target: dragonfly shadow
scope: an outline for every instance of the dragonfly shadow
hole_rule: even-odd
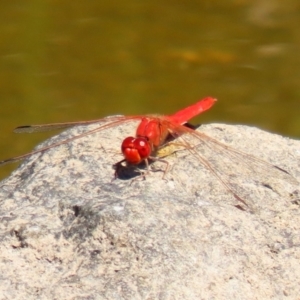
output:
[[[115,169],[115,179],[126,180],[130,180],[145,176],[145,173],[147,173],[147,168],[146,163],[142,162],[142,163],[138,165],[138,167],[134,165],[127,165],[117,164],[112,167]]]
[[[188,128],[196,130],[197,129],[203,125],[201,124],[199,124],[195,125],[188,122],[187,122],[183,124],[183,126],[188,127]]]

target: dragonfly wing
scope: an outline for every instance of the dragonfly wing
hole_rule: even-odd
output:
[[[299,186],[297,180],[284,169],[255,156],[231,147],[205,134],[205,133],[171,123],[169,126],[171,134],[178,138],[177,141],[186,148],[187,152],[192,155],[199,166],[199,170],[203,167],[212,175],[216,178],[216,182],[223,185],[244,207],[248,206],[249,200],[255,198],[253,191],[254,186],[260,186],[264,192],[270,192],[279,195],[281,190],[285,190],[287,185]]]
[[[122,121],[120,120],[127,118],[124,116],[111,116],[113,117],[109,117],[95,120],[83,121],[70,122],[56,123],[46,124],[28,125],[20,126],[14,129],[15,134],[16,133],[27,133],[42,132],[61,129],[70,128],[70,127],[79,126],[89,125],[95,123],[100,123],[109,119],[112,121],[118,121],[116,120]]]
[[[14,133],[29,133],[40,132],[44,132],[54,130],[70,128],[76,125],[67,124],[63,124],[63,123],[59,125],[58,124],[40,125],[28,125],[20,126],[14,129]],[[80,125],[79,123],[78,125]]]
[[[99,126],[93,129],[83,130],[83,132],[79,134],[61,141],[55,142],[49,145],[42,147],[38,147],[37,149],[25,154],[11,158],[0,161],[0,166],[5,164],[10,163],[16,162],[27,158],[34,154],[46,151],[52,148],[67,144],[73,141],[81,138],[88,135],[94,134],[101,131],[109,129],[113,127],[120,126],[128,122],[141,119],[141,116],[113,116],[98,120]],[[88,121],[86,122],[62,123],[47,124],[43,125],[39,125],[21,126],[16,129],[18,133],[24,132],[28,133],[32,132],[47,131],[45,130],[60,129],[70,127],[77,125],[86,125],[97,124],[97,121]]]

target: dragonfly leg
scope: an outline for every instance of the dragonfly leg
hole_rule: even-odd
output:
[[[148,157],[153,161],[158,161],[164,163],[166,166],[164,170],[163,171],[163,175],[162,180],[163,178],[164,180],[166,175],[169,170],[170,166],[169,162],[160,158],[156,157]],[[160,169],[159,171],[161,171]]]

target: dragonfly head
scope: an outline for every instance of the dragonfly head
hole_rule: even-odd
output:
[[[131,164],[138,164],[149,157],[151,155],[152,149],[151,151],[151,146],[147,138],[143,137],[127,137],[122,143],[121,149],[126,161]]]

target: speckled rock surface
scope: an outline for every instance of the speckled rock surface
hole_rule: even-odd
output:
[[[291,176],[259,160],[254,160],[239,152],[230,152],[216,142],[210,143],[208,139],[185,138],[184,142],[191,139],[195,147],[181,151],[164,158],[170,165],[170,169],[163,180],[161,171],[166,166],[159,161],[152,164],[153,172],[136,180],[114,179],[112,164],[122,159],[119,153],[120,143],[125,136],[134,134],[134,122],[123,126],[84,137],[70,143],[33,156],[25,161],[10,177],[0,183],[1,218],[0,227],[0,291],[1,299],[299,299],[300,273],[300,142],[275,135],[250,127],[215,124],[202,126],[201,131],[234,148],[249,153],[289,171]],[[83,131],[86,127],[76,127],[48,140],[47,144]],[[213,174],[205,165],[207,161],[217,173]],[[234,197],[233,192],[244,201],[246,205]],[[218,176],[227,184],[226,188],[216,176]]]

